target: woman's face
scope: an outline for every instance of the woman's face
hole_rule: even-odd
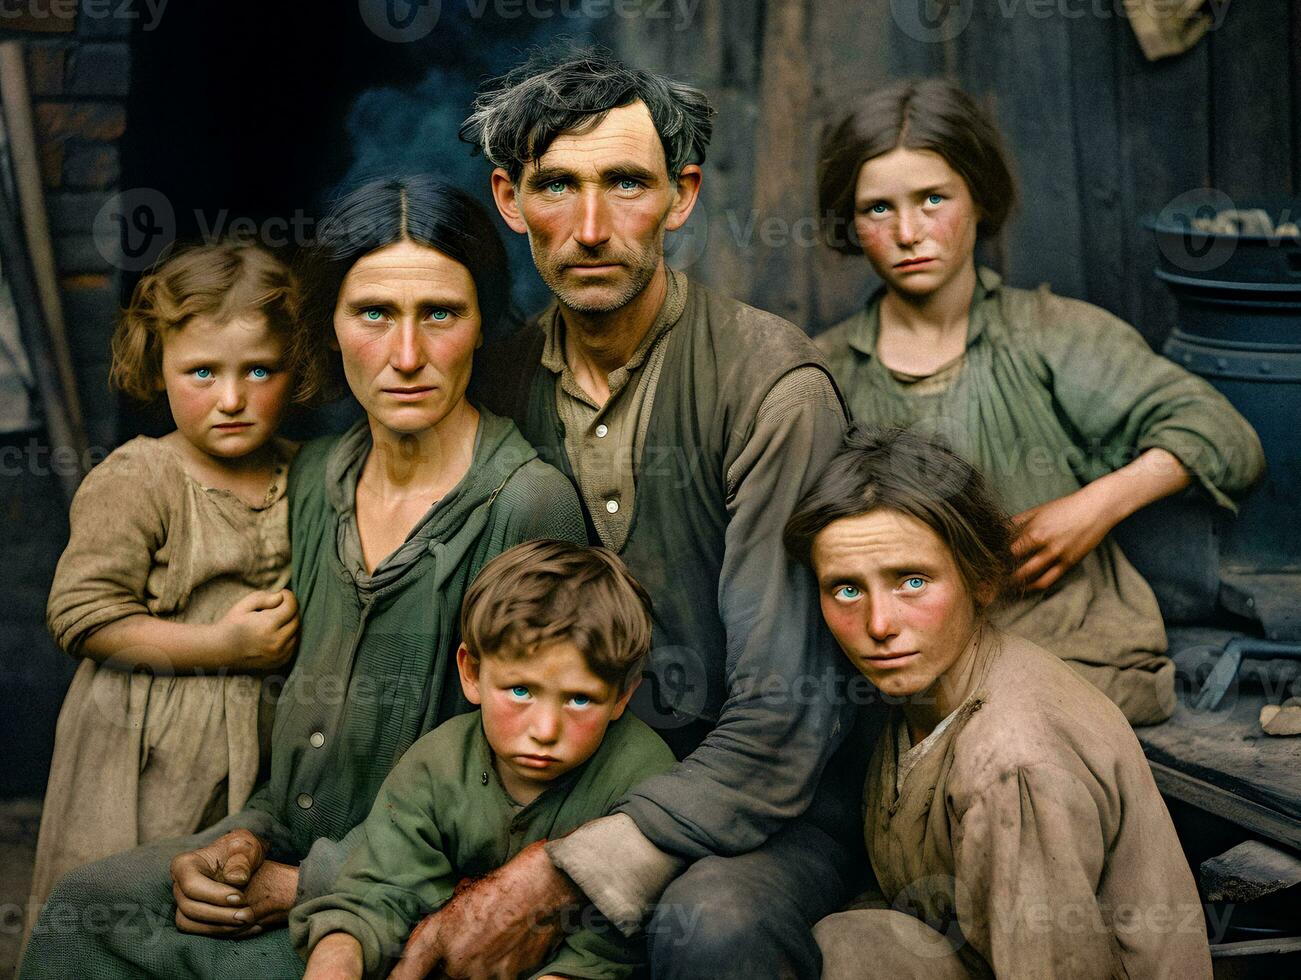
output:
[[[892,510],[880,509],[832,522],[814,537],[812,555],[823,618],[851,663],[887,696],[907,697],[927,691],[958,662],[976,626],[976,607],[947,546],[933,530],[919,520]]]
[[[965,181],[939,154],[926,150],[899,148],[868,160],[860,169],[855,190],[855,228],[860,242],[874,269],[889,288],[920,299],[939,290],[972,262],[980,215]]]
[[[470,376],[474,350],[481,344],[481,317],[474,283],[467,267],[433,248],[409,241],[400,241],[365,255],[352,266],[341,286],[334,314],[334,333],[348,385],[371,419],[398,435],[418,434],[437,426],[461,404]]]

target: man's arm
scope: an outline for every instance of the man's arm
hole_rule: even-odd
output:
[[[785,555],[780,532],[799,499],[843,441],[844,413],[828,375],[808,366],[785,375],[763,401],[753,431],[727,471],[729,524],[717,599],[727,633],[727,699],[717,726],[682,764],[637,786],[615,813],[548,845],[548,855],[621,930],[630,931],[686,862],[708,854],[740,854],[763,843],[780,824],[805,812],[841,726],[842,705],[833,695],[838,655],[821,621],[812,576]]]

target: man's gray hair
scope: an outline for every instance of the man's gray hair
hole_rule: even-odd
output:
[[[659,74],[627,66],[600,50],[569,54],[561,59],[543,51],[509,72],[485,83],[474,101],[473,111],[460,128],[460,139],[475,144],[493,164],[506,170],[512,182],[518,183],[526,163],[537,161],[560,134],[586,131],[597,126],[611,109],[641,101],[648,109],[663,146],[669,177],[676,177],[686,165],[703,163],[712,128],[713,108],[703,91]]]

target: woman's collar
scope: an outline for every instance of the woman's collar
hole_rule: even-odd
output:
[[[862,310],[858,313],[850,324],[847,337],[849,347],[868,357],[874,357],[879,326],[881,300],[886,292],[883,284],[870,296]],[[967,343],[968,348],[985,331],[985,317],[981,308],[986,300],[1002,286],[1001,276],[989,267],[978,266],[976,273],[976,281],[970,310]]]

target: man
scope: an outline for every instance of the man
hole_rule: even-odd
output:
[[[826,820],[802,819],[841,730],[841,710],[827,693],[837,671],[835,652],[821,629],[813,579],[783,556],[779,530],[810,481],[839,446],[845,423],[840,399],[817,352],[801,331],[779,318],[717,295],[666,267],[663,236],[685,224],[698,198],[712,110],[702,92],[598,54],[529,64],[488,85],[461,130],[496,166],[491,179],[496,205],[509,228],[528,237],[536,267],[556,299],[540,318],[475,369],[480,398],[511,416],[543,456],[575,480],[593,541],[617,551],[654,598],[655,638],[650,667],[633,708],[665,737],[681,761],[671,772],[642,782],[612,814],[514,860],[417,927],[395,976],[419,977],[436,964],[455,976],[515,975],[535,962],[554,933],[537,923],[584,896],[625,932],[645,924],[654,977],[818,976],[819,958],[808,924],[837,907],[852,867]]]

